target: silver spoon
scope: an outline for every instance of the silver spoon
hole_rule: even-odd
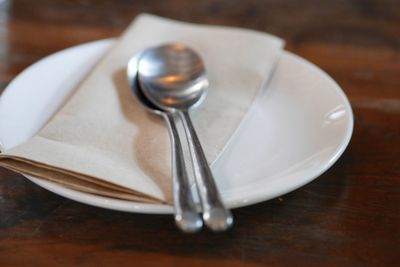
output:
[[[203,222],[197,211],[193,199],[190,184],[184,162],[182,146],[176,126],[175,121],[175,114],[167,111],[163,111],[149,101],[144,95],[140,89],[137,79],[137,68],[138,56],[134,56],[129,61],[127,69],[127,73],[131,88],[139,101],[151,112],[163,116],[168,126],[171,141],[172,153],[172,168],[173,186],[174,212],[175,222],[180,229],[185,232],[196,232],[202,228]]]
[[[203,211],[203,218],[206,225],[211,229],[215,231],[222,231],[230,227],[233,222],[233,218],[229,210],[225,208],[221,200],[217,187],[198,138],[188,113],[189,109],[200,104],[205,97],[208,84],[204,65],[202,60],[196,52],[184,45],[176,43],[172,43],[144,50],[139,59],[138,64],[138,79],[141,89],[147,98],[156,106],[165,111],[173,114],[177,113],[182,118],[191,153],[196,180]]]

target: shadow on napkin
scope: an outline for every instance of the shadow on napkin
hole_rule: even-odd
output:
[[[157,185],[160,185],[161,189],[164,193],[171,191],[169,187],[171,187],[170,161],[169,160],[160,161],[159,157],[155,157],[154,155],[160,155],[164,154],[166,150],[170,150],[170,144],[164,139],[157,139],[149,140],[152,136],[151,132],[153,128],[148,122],[149,120],[161,125],[165,125],[162,117],[148,112],[147,111],[143,117],[143,113],[137,114],[137,107],[142,105],[137,99],[132,92],[126,75],[126,69],[119,69],[112,76],[116,91],[120,100],[120,107],[124,116],[137,127],[138,131],[135,138],[132,143],[134,156],[138,165],[148,177],[152,179]],[[171,203],[172,199],[170,198],[173,196],[166,195],[166,201]],[[148,144],[148,146],[144,146],[141,144]]]

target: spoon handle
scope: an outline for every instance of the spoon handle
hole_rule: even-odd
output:
[[[185,232],[195,232],[201,229],[203,224],[202,220],[196,209],[193,198],[187,173],[185,166],[184,157],[181,143],[175,121],[176,117],[175,113],[166,112],[164,117],[167,123],[171,139],[172,155],[172,171],[173,187],[174,209],[175,222],[180,229]]]
[[[178,111],[183,121],[183,124],[187,138],[191,154],[198,191],[202,206],[203,212],[203,219],[206,225],[213,231],[223,231],[229,228],[233,222],[233,218],[231,212],[225,208],[222,201],[215,182],[212,173],[208,164],[201,145],[196,133],[188,112],[186,111]]]

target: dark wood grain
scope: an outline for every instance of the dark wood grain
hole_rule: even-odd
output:
[[[184,235],[175,228],[171,217],[121,213],[83,205],[55,195],[27,181],[23,177],[5,169],[0,169],[0,266],[189,266],[215,265],[215,266],[398,266],[400,262],[400,5],[398,1],[294,1],[243,1],[235,0],[213,1],[189,1],[179,0],[167,1],[29,0],[10,0],[9,9],[0,11],[0,89],[4,88],[20,71],[41,58],[63,48],[93,40],[117,36],[138,13],[147,12],[190,22],[244,27],[270,32],[287,40],[287,49],[308,59],[327,71],[344,89],[351,101],[355,115],[355,131],[349,147],[339,161],[317,180],[287,195],[261,204],[234,210],[236,225],[230,232],[215,235],[208,230],[196,235]]]

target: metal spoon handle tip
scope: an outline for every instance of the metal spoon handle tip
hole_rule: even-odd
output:
[[[183,156],[184,156],[181,143],[175,121],[177,119],[174,113],[165,113],[164,117],[167,123],[171,139],[172,161],[173,196],[174,200],[174,215],[177,226],[184,232],[197,232],[202,228],[203,222],[196,209],[192,194]]]
[[[223,231],[231,227],[233,223],[233,217],[230,211],[226,209],[222,201],[213,176],[207,161],[201,145],[189,115],[188,111],[177,111],[183,121],[183,124],[191,154],[199,196],[201,201],[203,212],[203,219],[206,225],[213,231]]]

